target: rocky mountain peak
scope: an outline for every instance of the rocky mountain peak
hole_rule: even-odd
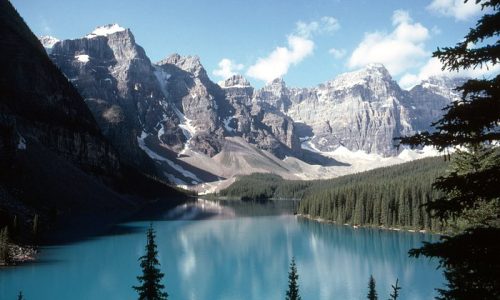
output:
[[[176,53],[175,53],[158,62],[157,65],[171,64],[176,66],[182,70],[186,72],[194,74],[197,77],[204,74],[206,75],[206,72],[198,56],[182,56]]]
[[[273,95],[275,97],[281,97],[288,93],[288,89],[286,85],[286,84],[282,78],[276,78],[270,82],[265,85],[259,92],[265,94],[269,95]]]
[[[426,88],[431,88],[436,86],[450,88],[448,89],[453,89],[462,84],[467,80],[467,78],[461,77],[450,77],[442,75],[438,75],[434,76],[431,76],[428,78],[422,81],[420,85],[421,85]]]
[[[251,87],[251,86],[248,80],[243,76],[239,74],[235,74],[227,79],[221,83],[221,87],[226,88],[244,88]]]
[[[424,80],[417,86],[413,87],[411,91],[421,93],[421,89],[426,89],[436,94],[449,99],[455,100],[460,98],[460,93],[455,90],[457,87],[462,85],[468,79],[463,77],[459,77],[455,78],[442,75],[438,75],[436,76],[432,76]]]
[[[47,36],[41,36],[40,35],[39,40],[42,44],[46,50],[50,50],[54,45],[55,43],[59,42],[59,39],[55,38],[56,37],[45,35]]]
[[[327,83],[327,85],[336,89],[345,89],[350,88],[356,85],[365,85],[371,82],[376,81],[392,81],[392,78],[387,69],[381,64],[369,64],[361,69],[346,73],[340,74],[333,80]]]
[[[269,85],[267,86],[280,87],[286,87],[285,80],[284,82],[283,78],[279,77],[280,78],[276,78],[266,85]]]
[[[369,63],[371,64],[367,64],[364,69],[367,71],[380,74],[384,76],[390,76],[389,72],[388,71],[384,65],[380,63]]]

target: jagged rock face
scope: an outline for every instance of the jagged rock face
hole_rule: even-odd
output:
[[[2,66],[0,73],[0,131],[3,139],[0,143],[4,149],[0,149],[0,153],[4,152],[4,159],[13,150],[22,152],[34,144],[38,144],[48,149],[59,156],[78,165],[82,169],[109,174],[117,173],[120,165],[117,154],[108,142],[103,137],[92,115],[79,94],[49,59],[42,46],[8,1],[2,1],[0,5],[0,33],[2,37],[0,44],[0,62]],[[17,145],[17,149],[12,149],[11,145]]]
[[[252,98],[254,91],[253,87],[251,87],[249,82],[241,75],[234,75],[223,82],[221,86],[223,87],[225,96],[231,107],[223,117],[223,123],[226,130],[229,134],[234,133],[234,134],[239,133],[248,139],[249,134],[255,126],[251,113],[252,109]]]
[[[240,75],[234,75],[228,79],[222,84],[227,98],[232,107],[228,116],[225,116],[224,123],[227,130],[244,138],[247,142],[258,145],[259,148],[267,150],[281,158],[290,155],[298,154],[300,147],[299,139],[294,128],[293,120],[285,115],[276,107],[265,102],[261,102],[258,97],[262,92],[258,95],[250,85],[248,81]]]
[[[322,151],[331,151],[342,145],[351,150],[360,150],[388,155],[396,153],[393,144],[393,137],[410,133],[412,129],[410,124],[406,122],[408,118],[406,109],[400,102],[405,101],[406,95],[392,79],[386,69],[380,65],[371,65],[361,71],[343,74],[333,80],[312,89],[287,89],[282,82],[276,80],[256,93],[261,102],[265,102],[281,110],[297,122],[303,123],[311,127],[314,133],[313,143]]]
[[[440,119],[443,113],[442,109],[453,101],[460,99],[460,94],[454,90],[456,87],[462,85],[467,80],[464,78],[449,78],[441,76],[442,77],[432,77],[424,81],[420,84],[412,88],[409,92],[409,96],[408,109],[410,113],[410,121],[413,127],[417,131],[427,131],[432,130],[430,124]]]
[[[179,121],[173,110],[169,109],[154,72],[155,71],[143,49],[137,45],[130,30],[121,28],[116,31],[116,25],[108,25],[94,30],[99,34],[90,34],[83,38],[72,40],[65,40],[55,43],[50,54],[51,59],[56,63],[75,86],[83,97],[90,108],[100,127],[120,153],[124,161],[142,168],[153,165],[138,146],[136,138],[142,130],[151,131],[157,130],[160,125],[164,127],[170,133],[172,144],[182,143],[183,137],[181,130],[177,126]],[[159,123],[168,118],[162,125]]]
[[[189,135],[188,148],[212,156],[222,151],[225,136],[241,136],[248,142],[252,143],[281,157],[288,155],[299,148],[298,138],[293,135],[293,121],[278,110],[270,106],[266,109],[253,100],[253,89],[247,80],[240,75],[235,75],[228,79],[220,86],[212,82],[208,77],[198,58],[189,56],[183,57],[175,54],[157,63],[158,67],[166,76],[165,88],[170,102],[178,109],[181,119],[185,118],[191,128]]]
[[[222,91],[219,86],[210,81],[205,70],[201,64],[198,57],[187,56],[182,58],[179,54],[174,54],[161,61],[156,64],[159,71],[164,74],[162,82],[165,88],[166,96],[183,123],[187,123],[188,129],[185,135],[188,140],[186,146],[196,151],[212,156],[219,152],[222,148],[223,141],[223,131],[219,130],[221,126],[219,115],[219,110],[227,110],[227,102]]]
[[[294,151],[300,150],[298,139],[294,134],[293,121],[278,110],[271,107],[266,113],[262,113],[262,105],[253,103],[254,91],[246,79],[240,76],[229,79],[223,88],[211,81],[197,57],[174,54],[155,64],[151,64],[143,49],[135,43],[134,38],[130,30],[122,28],[117,25],[108,25],[99,28],[84,38],[56,42],[51,49],[50,56],[77,88],[91,109],[101,128],[128,162],[138,165],[143,165],[142,150],[138,147],[137,138],[142,130],[150,135],[155,135],[159,144],[179,153],[189,149],[205,154],[211,157],[222,151],[225,136],[242,136],[248,141],[281,156],[287,155]]]
[[[225,137],[240,137],[247,142],[272,153],[281,159],[287,156],[302,157],[300,138],[309,137],[318,150],[331,151],[342,146],[354,151],[358,150],[392,156],[397,153],[394,143],[394,138],[429,128],[429,124],[441,115],[441,108],[450,102],[452,82],[443,79],[430,81],[409,91],[402,90],[382,65],[374,64],[355,72],[343,74],[333,80],[312,88],[289,88],[282,79],[277,79],[256,91],[242,75],[234,75],[217,85],[210,80],[198,57],[174,54],[155,64],[151,63],[141,47],[136,45],[131,32],[116,25],[108,25],[81,39],[57,42],[52,48],[51,57],[75,85],[83,96],[102,129],[120,151],[120,155],[141,166],[146,144],[137,145],[137,137],[141,136],[141,142],[153,144],[167,148],[179,155],[189,155],[190,150],[212,157],[221,152],[226,142]]]
[[[52,49],[53,45],[59,41],[60,40],[56,38],[51,36],[40,36],[39,39],[41,43],[47,52],[50,53]]]
[[[274,80],[269,84],[265,86],[261,89],[255,92],[255,100],[260,101],[267,103],[281,111],[287,111],[291,104],[290,94],[290,90],[286,86],[285,82],[280,78]]]

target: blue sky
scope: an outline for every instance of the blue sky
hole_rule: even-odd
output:
[[[77,38],[86,35],[98,26],[111,23],[117,23],[132,30],[138,44],[143,46],[153,63],[173,53],[184,55],[198,55],[213,81],[218,81],[233,73],[243,73],[257,88],[276,77],[283,77],[288,86],[309,87],[330,80],[340,73],[361,68],[368,63],[376,62],[385,64],[395,79],[407,88],[428,76],[441,72],[439,62],[431,57],[431,53],[439,46],[451,46],[461,39],[470,27],[474,26],[480,14],[479,8],[471,1],[465,6],[461,0],[250,0],[243,1],[229,0],[160,0],[132,1],[90,0],[86,1],[58,0],[10,0],[36,35],[51,35],[61,39]]]

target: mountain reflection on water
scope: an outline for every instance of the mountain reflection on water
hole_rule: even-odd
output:
[[[171,299],[244,300],[283,299],[287,286],[288,265],[292,256],[296,257],[302,299],[362,299],[366,297],[368,277],[371,273],[377,279],[377,290],[381,299],[388,298],[390,286],[398,277],[402,286],[401,299],[432,299],[435,287],[441,287],[443,280],[441,273],[435,269],[436,263],[428,260],[409,258],[407,253],[410,248],[418,247],[423,240],[436,240],[436,235],[369,229],[357,229],[307,220],[292,214],[297,203],[289,201],[250,202],[230,201],[196,201],[163,214],[161,219],[152,221],[156,232],[161,268],[165,275],[164,282]],[[0,271],[0,299],[14,299],[21,289],[27,299],[133,299],[137,297],[131,286],[137,284],[136,276],[141,274],[137,258],[143,254],[145,242],[145,231],[151,220],[122,224],[132,230],[124,234],[113,234],[78,243],[43,249],[39,263]]]
[[[369,275],[373,274],[377,281],[380,296],[384,297],[389,294],[390,285],[398,278],[403,286],[405,299],[430,299],[434,293],[432,288],[439,287],[442,281],[442,275],[435,270],[436,264],[427,260],[409,258],[407,253],[409,249],[418,247],[423,240],[433,241],[438,238],[432,235],[365,228],[354,229],[348,226],[325,224],[290,215],[297,203],[290,201],[272,201],[263,203],[230,201],[221,202],[208,209],[219,209],[226,220],[215,222],[193,222],[179,228],[176,252],[182,253],[177,263],[177,267],[182,277],[180,290],[194,290],[193,282],[196,282],[194,295],[211,295],[221,299],[281,299],[286,288],[287,267],[292,256],[296,257],[299,271],[302,295],[304,299],[329,299],[340,297],[346,299],[361,299],[364,295]],[[265,207],[273,207],[275,213],[280,211],[279,216],[267,217],[248,217],[254,213],[270,212]],[[217,282],[224,278],[224,288]],[[227,296],[223,290],[232,291]],[[207,253],[206,249],[216,250]]]

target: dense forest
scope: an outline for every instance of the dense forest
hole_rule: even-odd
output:
[[[342,224],[379,226],[442,231],[442,225],[437,219],[433,219],[422,205],[430,200],[439,197],[439,193],[432,185],[436,178],[444,173],[448,164],[443,158],[429,158],[399,165],[377,169],[365,172],[327,180],[299,181],[285,180],[275,174],[255,174],[240,177],[237,181],[225,190],[220,191],[219,196],[240,198],[244,200],[290,198],[301,199],[298,209],[298,213],[315,218],[320,218]]]

